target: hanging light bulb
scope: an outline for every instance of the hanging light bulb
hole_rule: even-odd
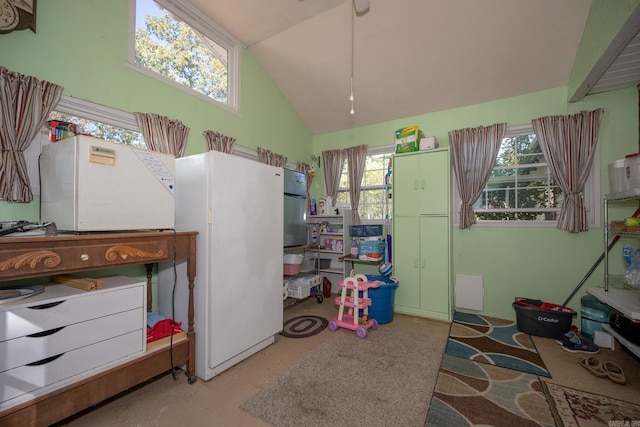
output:
[[[353,85],[353,77],[351,77],[351,90],[349,99],[351,104],[350,114],[353,115],[355,114],[354,108],[354,104]]]
[[[350,95],[349,100],[351,105],[350,114],[353,115],[355,114],[354,105],[353,82],[354,72],[354,37],[355,15],[355,4],[352,4],[351,13],[351,68],[350,91]]]

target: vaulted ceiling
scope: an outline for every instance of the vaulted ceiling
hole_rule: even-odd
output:
[[[352,0],[191,0],[195,6],[247,46],[273,80],[314,135],[469,105],[566,85],[588,15],[591,0],[371,0],[369,12],[352,19]],[[355,114],[351,115],[349,100],[352,70]]]

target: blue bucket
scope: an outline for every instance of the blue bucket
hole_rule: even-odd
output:
[[[390,323],[393,319],[395,295],[395,292],[399,284],[399,282],[387,276],[379,275],[366,275],[368,282],[379,281],[384,284],[377,288],[370,288],[368,291],[368,296],[371,300],[371,305],[368,309],[369,317],[376,320],[380,324]]]

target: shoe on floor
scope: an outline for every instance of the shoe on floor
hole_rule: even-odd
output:
[[[574,332],[573,331],[569,331],[561,336],[559,339],[556,339],[556,343],[560,344],[558,345],[563,345],[565,342],[569,342],[575,344],[580,344],[581,340],[579,336]]]
[[[619,384],[626,384],[626,377],[621,367],[615,363],[609,361],[605,361],[602,366],[608,377],[612,381]]]
[[[577,343],[567,340],[562,343],[562,348],[567,351],[573,353],[580,353],[597,354],[599,351],[599,347],[593,343],[587,340],[583,339]]]
[[[597,357],[591,356],[590,357],[582,358],[579,363],[592,374],[597,377],[606,378],[607,376],[607,372],[603,367],[602,362]]]

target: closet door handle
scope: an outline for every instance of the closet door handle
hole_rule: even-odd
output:
[[[417,178],[414,182],[414,189],[417,191],[419,188],[419,182]]]
[[[422,258],[422,269],[425,269],[426,265],[426,259],[424,258]]]

